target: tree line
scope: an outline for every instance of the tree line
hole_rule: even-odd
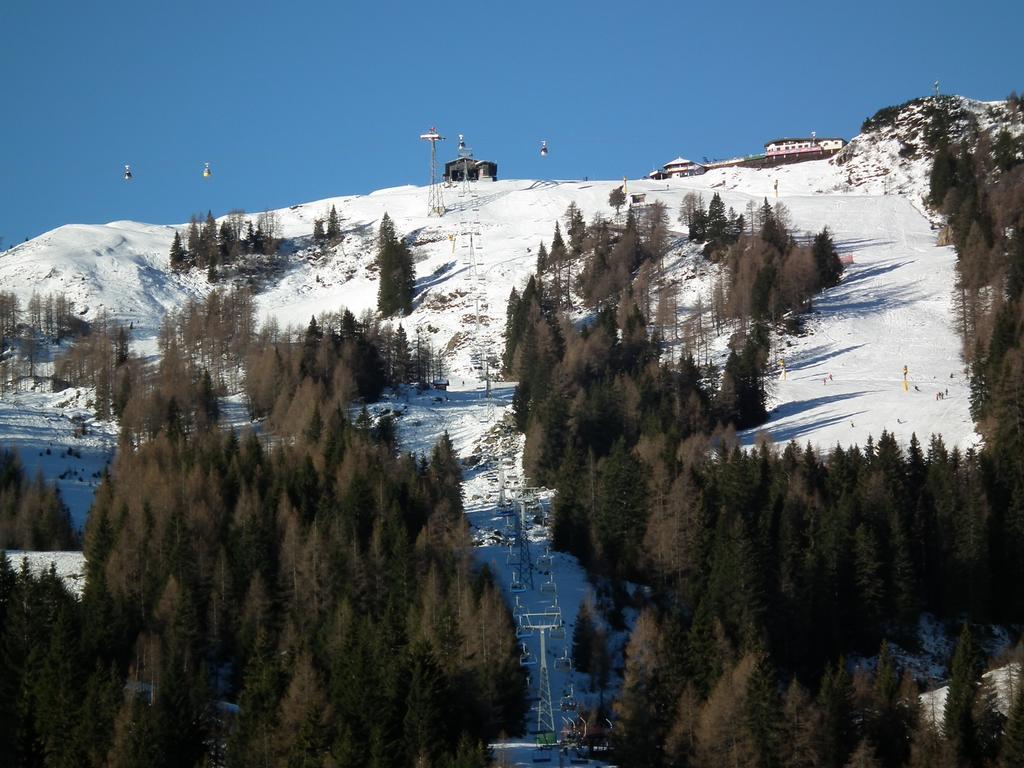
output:
[[[184,237],[176,230],[170,247],[169,258],[171,270],[184,271],[194,268],[205,269],[210,282],[217,281],[227,270],[245,267],[245,257],[259,256],[272,257],[277,255],[281,243],[280,224],[274,211],[266,211],[257,215],[255,222],[242,211],[231,211],[218,226],[210,211],[203,220],[194,214],[191,218]]]

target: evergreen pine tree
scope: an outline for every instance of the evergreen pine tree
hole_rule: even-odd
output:
[[[787,253],[790,237],[784,222],[765,198],[761,211],[762,224],[759,238],[774,246],[780,253]]]
[[[538,248],[536,260],[536,272],[538,276],[543,274],[547,270],[549,259],[548,252],[545,243],[541,242]],[[530,280],[534,280],[534,276],[531,276]]]
[[[853,538],[855,579],[860,608],[858,625],[868,638],[875,632],[883,616],[884,604],[884,584],[881,572],[881,564],[875,539],[869,528],[862,523],[855,529]]]
[[[972,713],[975,687],[978,676],[978,661],[974,647],[973,637],[969,627],[965,622],[957,645],[952,664],[950,681],[943,714],[943,733],[952,746],[959,761],[970,762],[975,751],[974,725]]]
[[[230,264],[233,260],[238,246],[236,232],[229,220],[225,219],[221,224],[218,237],[218,262],[221,264]]]
[[[718,680],[722,672],[723,664],[715,634],[715,620],[710,599],[705,595],[699,601],[688,633],[686,654],[688,671],[695,683],[701,696],[707,696]]]
[[[572,642],[572,649],[573,667],[578,671],[585,674],[589,674],[593,651],[593,642],[595,629],[589,601],[584,600],[580,605],[573,631]]]
[[[701,205],[693,211],[692,219],[688,227],[688,236],[691,241],[700,243],[708,241],[707,228],[707,213]]]
[[[182,270],[187,268],[187,254],[181,240],[180,233],[175,231],[174,237],[170,251],[170,265],[173,270]]]
[[[399,384],[410,383],[411,367],[411,359],[408,339],[403,327],[400,324],[395,335],[394,348],[392,359],[392,374],[394,383]]]
[[[376,262],[379,270],[378,309],[382,315],[409,314],[412,309],[412,299],[415,277],[412,254],[406,245],[399,240],[389,215],[385,212],[378,230]]]
[[[1024,768],[1024,677],[1017,671],[1015,683],[1015,692],[1008,715],[1000,750],[999,762],[1000,768]]]
[[[199,265],[208,267],[212,264],[215,265],[219,251],[219,246],[217,240],[217,226],[211,212],[209,210],[206,219],[202,228],[200,237],[201,243],[201,255],[198,261]]]
[[[819,706],[822,711],[822,754],[827,760],[827,765],[837,768],[842,767],[854,746],[853,697],[852,683],[845,667],[845,661],[841,658],[833,669],[829,669],[822,681],[818,699]]]
[[[600,555],[609,565],[620,573],[628,573],[639,564],[640,549],[646,522],[646,490],[640,465],[625,444],[624,440],[620,438],[600,466],[600,488],[594,525]]]
[[[726,208],[719,194],[715,192],[708,206],[706,225],[706,236],[708,241],[714,248],[726,243],[728,239],[729,220],[726,214]]]
[[[776,673],[765,652],[759,649],[754,651],[754,665],[747,683],[745,710],[746,727],[751,736],[757,758],[756,764],[762,768],[773,768],[780,765],[780,727],[782,716],[777,689]]]
[[[333,204],[328,215],[325,235],[328,241],[333,244],[339,240],[341,236],[341,229],[339,216]]]
[[[837,284],[842,271],[842,265],[830,233],[827,227],[816,235],[812,247],[812,251],[818,275],[818,283],[820,287],[829,287]]]
[[[622,187],[620,186],[612,189],[608,198],[608,204],[615,209],[617,215],[618,215],[622,206],[625,205],[626,197]]]
[[[442,728],[443,708],[443,681],[442,674],[434,655],[425,643],[413,648],[411,654],[411,666],[404,722],[404,743],[412,763],[422,756],[433,758],[437,753],[438,735]]]
[[[197,263],[200,256],[201,248],[201,238],[198,220],[193,214],[190,220],[187,241],[187,249],[190,262]]]
[[[75,749],[76,745],[71,736],[80,716],[91,717],[95,713],[79,713],[78,708],[84,692],[81,688],[81,672],[82,660],[80,654],[79,637],[70,606],[62,605],[57,608],[57,614],[50,633],[49,641],[41,667],[34,682],[37,700],[38,728],[47,765],[70,765],[76,761]]]

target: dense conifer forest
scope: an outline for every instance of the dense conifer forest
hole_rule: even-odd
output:
[[[678,213],[659,203],[629,206],[621,188],[590,221],[572,204],[536,252],[536,273],[509,297],[503,367],[516,382],[513,420],[526,437],[523,468],[533,484],[553,487],[553,546],[577,556],[607,600],[583,605],[571,638],[574,664],[602,691],[618,672],[623,685],[599,714],[611,720],[615,764],[634,768],[1024,766],[1024,677],[1015,687],[1007,714],[998,709],[977,634],[985,625],[1024,626],[1024,139],[1009,132],[960,131],[953,101],[923,101],[933,165],[929,198],[958,254],[956,314],[971,375],[972,410],[985,440],[979,449],[947,448],[940,434],[915,436],[906,446],[884,431],[863,446],[817,450],[808,445],[738,447],[735,432],[765,423],[779,334],[798,333],[817,293],[842,281],[842,266],[829,229],[800,238],[781,203],[727,210],[720,196],[688,195]],[[166,315],[156,365],[132,355],[127,328],[102,316],[86,328],[63,297],[36,297],[24,311],[11,294],[0,294],[0,336],[17,338],[28,378],[39,341],[64,341],[53,370],[62,382],[93,389],[96,416],[119,423],[119,450],[97,493],[82,542],[55,490],[24,473],[15,455],[0,452],[0,548],[85,548],[88,571],[80,598],[57,577],[0,558],[0,762],[14,766],[339,766],[481,768],[492,763],[487,741],[526,730],[527,691],[509,607],[487,568],[474,565],[463,507],[461,466],[446,434],[426,459],[402,453],[390,417],[371,419],[364,407],[390,386],[430,381],[444,371],[440,350],[371,314],[327,313],[298,330],[256,323],[251,280],[242,279]],[[239,212],[221,222],[196,218],[170,249],[174,270],[205,269],[210,281],[250,277],[279,258],[280,227],[269,212],[252,222]],[[923,683],[901,668],[894,645],[914,652],[923,611],[960,630],[943,707],[931,713],[919,701]],[[412,254],[386,214],[377,233],[378,316],[409,314],[415,280]],[[710,303],[679,320],[677,287],[666,277],[674,217],[719,276]],[[238,433],[222,423],[223,396],[238,392],[259,429]],[[342,224],[334,208],[313,226],[312,245],[323,250],[340,242]],[[628,615],[636,618],[621,656],[606,631],[626,629]],[[708,346],[725,331],[732,335],[720,369]],[[865,122],[866,130],[890,124],[902,108],[887,108]]]
[[[264,765],[485,766],[487,739],[520,729],[525,707],[524,683],[508,609],[486,570],[474,568],[461,507],[461,470],[446,436],[423,461],[396,452],[391,424],[348,415],[351,400],[376,397],[384,385],[413,378],[417,362],[400,334],[361,325],[348,313],[312,321],[303,335],[254,335],[246,294],[219,293],[167,319],[159,370],[149,372],[131,358],[110,359],[104,344],[91,344],[118,383],[110,406],[121,414],[121,450],[97,493],[86,533],[87,582],[80,602],[52,575],[34,576],[14,562],[0,570],[0,752],[9,765]],[[220,428],[216,390],[243,360],[254,374],[246,378],[251,410],[267,416],[260,434]],[[56,504],[52,494],[23,481],[11,456],[4,457],[3,530],[25,525],[22,507]],[[29,542],[66,547],[72,534],[45,514],[36,514]],[[211,359],[224,365],[211,375]]]
[[[818,453],[809,446],[743,451],[735,446],[731,431],[764,421],[771,331],[796,330],[815,292],[839,281],[841,268],[826,229],[808,247],[795,244],[784,208],[767,205],[744,216],[689,198],[679,216],[708,258],[724,265],[723,285],[702,323],[735,323],[731,351],[722,372],[703,362],[698,334],[679,335],[655,308],[673,301],[657,278],[666,211],[647,205],[617,228],[600,218],[588,226],[570,209],[565,224],[540,251],[537,273],[523,292],[510,296],[505,366],[518,381],[515,416],[527,436],[525,467],[539,483],[555,485],[554,542],[586,563],[595,578],[640,582],[654,589],[641,599],[619,589],[620,602],[642,611],[626,650],[624,686],[615,705],[617,760],[626,766],[946,766],[1021,765],[1022,694],[1006,718],[995,709],[992,690],[978,684],[982,662],[970,628],[988,623],[1021,624],[1024,611],[1016,586],[1024,576],[1024,456],[1020,395],[1024,250],[1024,142],[1002,131],[993,144],[977,133],[956,146],[942,139],[953,120],[940,105],[930,113],[935,154],[931,202],[946,214],[959,258],[958,306],[972,374],[974,410],[987,439],[982,450],[948,450],[938,434],[902,447],[885,432],[863,446]],[[963,624],[946,705],[934,726],[918,704],[919,682],[900,674],[887,650],[887,638],[913,649],[921,611]],[[876,671],[853,670],[844,659],[853,654],[879,657]],[[581,298],[592,319],[571,322],[573,290]]]

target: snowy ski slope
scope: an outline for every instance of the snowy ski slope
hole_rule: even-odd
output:
[[[27,478],[33,479],[39,474],[56,485],[77,529],[83,528],[103,471],[112,458],[116,443],[116,428],[111,423],[97,422],[86,404],[91,398],[91,391],[72,388],[59,393],[37,392],[30,391],[6,394],[0,400],[0,442],[5,447],[16,447]]]
[[[898,169],[908,196],[880,194],[885,185],[867,172],[886,160],[883,143],[868,144],[844,167],[818,161],[767,170],[729,168],[668,182],[630,181],[628,190],[667,204],[676,232],[676,249],[669,259],[682,286],[681,313],[702,297],[708,306],[717,269],[699,262],[674,218],[686,193],[721,194],[726,204],[742,212],[749,201],[775,201],[775,184],[797,230],[809,234],[829,225],[841,250],[854,259],[841,284],[818,298],[804,337],[782,339],[778,353],[788,372],[773,383],[771,420],[742,438],[750,444],[760,432],[776,443],[805,440],[821,447],[859,443],[887,428],[904,444],[915,431],[921,440],[938,431],[949,445],[969,446],[978,442],[970,418],[952,306],[955,255],[952,248],[935,246],[935,233],[920,209],[921,164]],[[414,249],[418,278],[414,313],[401,320],[411,338],[418,327],[436,348],[445,350],[453,386],[468,389],[477,385],[471,354],[475,345],[476,299],[480,298],[482,347],[500,355],[508,292],[523,286],[534,270],[537,244],[550,238],[556,221],[573,201],[588,219],[595,213],[614,214],[606,200],[619,181],[569,182],[514,180],[474,183],[474,195],[463,195],[459,187],[445,189],[448,212],[441,218],[426,216],[426,189],[409,186],[297,205],[275,212],[291,252],[284,274],[257,297],[259,315],[304,328],[312,315],[347,307],[357,313],[375,308],[377,281],[373,260],[376,229],[386,211]],[[105,225],[67,225],[0,254],[0,290],[14,291],[26,302],[33,292],[68,292],[85,320],[103,311],[134,323],[136,348],[149,351],[163,313],[211,289],[202,273],[170,273],[167,253],[176,227],[116,222]],[[69,415],[59,399],[34,406],[6,396],[0,430],[6,443],[37,454],[40,435]],[[319,256],[308,246],[314,218],[325,216],[331,205],[336,205],[346,237],[335,251]],[[74,504],[76,522],[82,521],[91,496],[87,490]],[[476,276],[468,260],[470,231],[477,263]],[[902,390],[902,366],[909,368],[909,391]],[[38,419],[29,430],[14,425],[28,421],[33,410]],[[711,346],[722,361],[725,337]]]
[[[176,227],[151,225],[127,221],[119,221],[101,225],[68,224],[0,253],[0,290],[16,293],[24,306],[33,294],[63,293],[74,302],[75,311],[86,320],[93,320],[104,311],[112,317],[156,327],[160,318],[169,310],[181,305],[190,296],[203,295],[207,289],[205,282],[172,273],[169,267],[169,247]]]
[[[889,148],[867,142],[852,163],[840,168],[824,160],[768,170],[729,168],[668,182],[629,181],[629,191],[667,204],[678,237],[670,261],[684,290],[680,304],[684,313],[700,298],[709,305],[716,270],[697,260],[674,218],[686,193],[720,193],[725,203],[741,213],[749,202],[775,201],[775,183],[798,231],[811,234],[828,225],[841,251],[854,259],[840,285],[818,297],[805,336],[781,339],[779,353],[787,372],[773,383],[769,423],[741,436],[749,445],[761,433],[773,442],[806,441],[823,448],[860,443],[887,428],[903,442],[939,431],[948,445],[969,446],[979,441],[968,413],[967,392],[952,308],[955,255],[950,247],[937,247],[935,232],[921,211],[922,164],[901,167],[896,188],[907,196],[886,195]],[[497,503],[495,467],[512,462],[521,478],[522,438],[500,426],[511,402],[512,383],[497,384],[488,400],[471,352],[479,344],[491,354],[501,354],[508,292],[523,286],[534,270],[537,244],[549,241],[556,221],[573,201],[588,219],[597,211],[609,217],[608,195],[621,181],[516,181],[477,182],[472,196],[455,187],[445,190],[448,214],[428,218],[425,188],[409,186],[297,205],[275,212],[291,252],[285,273],[257,297],[259,314],[301,329],[312,315],[345,307],[358,314],[375,308],[377,282],[373,259],[376,229],[385,211],[412,247],[417,261],[417,292],[413,314],[401,320],[411,338],[418,327],[447,356],[451,386],[448,394],[399,392],[373,408],[395,412],[403,448],[425,453],[446,430],[466,464],[465,501],[479,561],[488,564],[507,592],[510,586],[505,518]],[[68,225],[0,254],[0,290],[16,291],[26,302],[32,292],[66,291],[87,320],[103,311],[135,323],[136,343],[149,350],[163,313],[210,290],[203,274],[170,274],[167,255],[175,228],[118,221],[104,226]],[[0,440],[40,459],[39,448],[66,427],[74,405],[54,398],[6,396],[0,403]],[[569,643],[578,608],[590,590],[581,567],[570,557],[555,554],[551,571],[566,624],[566,638],[549,642],[555,723],[561,725],[560,695],[572,685],[578,704],[594,703],[587,679],[552,664]],[[332,204],[339,210],[345,239],[333,253],[319,255],[309,246],[314,218],[325,217]],[[515,763],[532,765],[532,746],[524,740],[500,745],[502,756]],[[537,587],[517,596],[529,611],[551,604],[552,594]],[[529,533],[534,561],[546,552],[547,530],[537,525]],[[74,503],[76,523],[82,521],[91,496],[91,483],[83,482]],[[49,459],[36,464],[51,480],[68,468]],[[95,466],[105,459],[109,444],[97,436]],[[725,337],[711,345],[722,361]],[[535,636],[524,639],[535,655],[540,651]],[[481,338],[476,338],[476,306],[481,312]],[[908,366],[908,391],[902,388],[902,366]],[[470,264],[469,233],[478,268]],[[536,712],[530,713],[528,729],[536,726]]]
[[[931,225],[908,198],[848,190],[841,171],[824,160],[772,170],[724,169],[688,179],[665,182],[630,182],[629,190],[646,192],[647,201],[662,200],[674,215],[687,192],[720,193],[726,204],[741,212],[749,201],[774,200],[774,181],[779,181],[779,200],[789,208],[797,231],[812,234],[828,225],[841,251],[854,259],[840,285],[818,298],[804,337],[784,339],[779,352],[788,374],[774,383],[771,420],[759,430],[778,444],[794,439],[822,446],[859,444],[887,429],[905,443],[915,431],[921,439],[940,431],[948,444],[966,446],[978,441],[968,410],[966,384],[952,310],[955,253],[951,247],[938,247]],[[473,374],[470,356],[474,314],[472,270],[462,261],[465,239],[460,234],[471,212],[454,210],[441,219],[425,217],[425,189],[408,187],[335,201],[348,229],[362,233],[345,241],[345,256],[316,263],[298,262],[278,285],[260,297],[259,307],[282,322],[304,326],[311,315],[343,305],[357,312],[375,307],[376,283],[371,264],[374,227],[386,210],[416,244],[419,292],[414,313],[403,321],[407,329],[426,327],[435,345],[450,351],[451,377],[468,378]],[[485,346],[500,354],[507,298],[512,286],[521,288],[533,270],[537,243],[550,240],[554,222],[572,201],[589,217],[596,212],[611,214],[606,198],[617,182],[561,182],[508,181],[482,184],[479,193],[480,242]],[[281,212],[288,232],[307,232],[329,204],[320,202]],[[702,293],[709,306],[714,270],[707,270],[686,282],[687,297]],[[902,366],[908,366],[908,392],[902,390]],[[449,205],[458,206],[461,198],[450,194]]]

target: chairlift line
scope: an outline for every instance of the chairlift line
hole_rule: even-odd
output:
[[[204,164],[204,168],[202,172],[203,179],[208,179],[212,176],[212,172],[210,168],[210,164],[211,163],[207,162]]]
[[[540,153],[541,157],[546,157],[549,151],[547,145],[547,140],[542,140],[541,144]]]
[[[130,165],[126,164],[124,167],[124,172],[123,177],[124,181],[130,181],[134,178],[131,170]]]

